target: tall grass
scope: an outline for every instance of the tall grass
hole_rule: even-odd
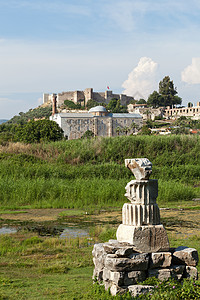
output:
[[[85,208],[95,206],[99,207],[112,206],[121,206],[125,200],[124,195],[124,189],[127,182],[133,179],[131,172],[124,167],[124,158],[147,157],[153,164],[153,171],[152,178],[159,178],[159,192],[158,203],[164,203],[186,200],[191,200],[192,198],[199,197],[200,191],[199,185],[200,181],[200,140],[198,136],[170,136],[165,137],[153,136],[133,136],[131,137],[101,138],[50,143],[42,144],[24,145],[18,143],[0,147],[0,204],[1,208],[19,208],[20,206],[37,207],[48,207]]]

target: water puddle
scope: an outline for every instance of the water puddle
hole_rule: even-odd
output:
[[[17,231],[17,229],[12,227],[1,227],[0,230],[0,235],[5,234],[10,234],[18,232]]]
[[[78,228],[68,227],[69,228],[65,228],[63,232],[61,233],[60,238],[69,238],[84,237],[89,237],[89,233],[86,230]]]

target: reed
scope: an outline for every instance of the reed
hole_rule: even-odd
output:
[[[198,136],[170,136],[165,137],[153,136],[129,136],[131,137],[99,138],[82,140],[64,141],[52,143],[45,143],[29,145],[25,145],[18,143],[5,145],[0,147],[0,208],[9,209],[24,207],[80,208],[95,207],[99,208],[113,206],[121,206],[125,200],[124,195],[124,188],[127,182],[133,179],[131,172],[124,167],[124,158],[147,157],[153,164],[153,171],[152,178],[159,179],[159,192],[158,203],[165,204],[183,200],[187,201],[200,196],[200,140]]]

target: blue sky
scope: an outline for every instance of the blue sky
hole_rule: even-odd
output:
[[[52,1],[40,0],[0,0],[0,118],[10,118],[22,111],[26,111],[39,105],[44,92],[59,92],[71,90],[81,90],[91,86],[96,91],[105,91],[107,84],[115,92],[119,93],[123,92],[132,95],[138,92],[146,97],[158,87],[159,81],[168,74],[173,81],[185,105],[190,101],[196,104],[200,99],[200,43],[199,39],[200,23],[200,2],[196,0],[186,1],[165,1],[103,0],[96,1],[88,0],[77,1],[65,0]]]

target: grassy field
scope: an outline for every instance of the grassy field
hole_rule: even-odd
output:
[[[185,210],[175,210],[176,214],[171,216],[168,211],[164,211],[162,220],[167,229],[172,247],[182,245],[193,247],[200,251],[200,237],[198,221],[200,205],[194,199],[200,198],[200,138],[196,136],[132,136],[112,138],[97,138],[89,140],[79,140],[51,143],[26,145],[18,143],[7,143],[0,145],[0,202],[1,224],[18,224],[21,219],[25,225],[30,221],[32,209],[44,209],[59,208],[60,214],[56,222],[62,220],[67,224],[71,222],[79,222],[90,227],[90,237],[95,241],[107,241],[111,238],[115,238],[116,229],[120,222],[121,208],[126,199],[124,196],[126,183],[134,178],[129,170],[124,167],[124,158],[147,157],[153,164],[153,173],[151,177],[159,180],[159,195],[157,201],[160,207],[171,207],[177,209],[186,209],[190,219],[186,219]],[[92,284],[91,278],[93,269],[91,240],[84,238],[73,239],[69,238],[63,240],[58,237],[42,237],[34,232],[27,231],[26,228],[14,234],[0,236],[0,299],[120,299],[111,297],[103,288]],[[160,285],[160,290],[155,291],[155,295],[151,299],[166,299],[199,299],[200,289],[197,282],[195,288],[192,283],[185,282],[184,288],[177,285],[174,291],[164,285]],[[107,215],[108,211],[118,211],[118,215]],[[40,225],[40,216],[35,216],[35,222]],[[71,209],[63,212],[62,208]],[[127,294],[124,299],[131,298]],[[179,297],[182,291],[183,298]]]
[[[124,158],[147,157],[153,164],[153,171],[152,178],[159,179],[159,190],[158,203],[162,206],[173,206],[178,202],[187,201],[200,197],[200,140],[198,136],[170,136],[165,137],[155,136],[130,136],[128,137],[106,138],[99,138],[88,140],[79,140],[42,144],[25,145],[18,143],[13,143],[0,146],[0,209],[41,208],[81,208],[86,209],[116,207],[121,207],[125,200],[124,193],[124,188],[127,182],[133,179],[131,172],[124,167]]]
[[[119,224],[115,224],[117,213],[107,213],[107,218],[104,213],[96,215],[80,215],[80,211],[67,210],[59,215],[63,218],[63,222],[67,222],[71,219],[76,217],[88,223],[90,228],[90,238],[71,238],[61,239],[58,237],[52,237],[40,236],[33,232],[23,230],[11,235],[4,235],[0,236],[0,255],[1,259],[0,266],[0,299],[65,299],[69,300],[76,299],[92,299],[96,300],[113,299],[122,299],[119,297],[113,297],[100,286],[93,285],[92,280],[93,265],[92,258],[92,250],[93,246],[89,243],[96,241],[103,242],[107,241],[111,238],[115,238],[116,229]],[[177,214],[176,210],[171,210],[167,213],[161,212],[165,222],[170,241],[170,246],[175,247],[182,245],[193,247],[200,251],[200,231],[188,234],[194,226],[194,220],[189,218],[186,210],[184,216],[181,211]],[[194,284],[189,282],[185,282],[185,286],[180,285],[176,282],[171,283],[171,288],[168,283],[159,284],[156,281],[157,288],[151,298],[146,296],[141,299],[152,299],[157,300],[159,294],[159,299],[199,299],[200,291],[200,280]],[[129,299],[129,295],[125,295],[123,299]],[[180,226],[178,232],[175,226]],[[182,226],[179,225],[182,217]],[[184,296],[179,298],[180,293]],[[174,285],[176,289],[171,289]]]

